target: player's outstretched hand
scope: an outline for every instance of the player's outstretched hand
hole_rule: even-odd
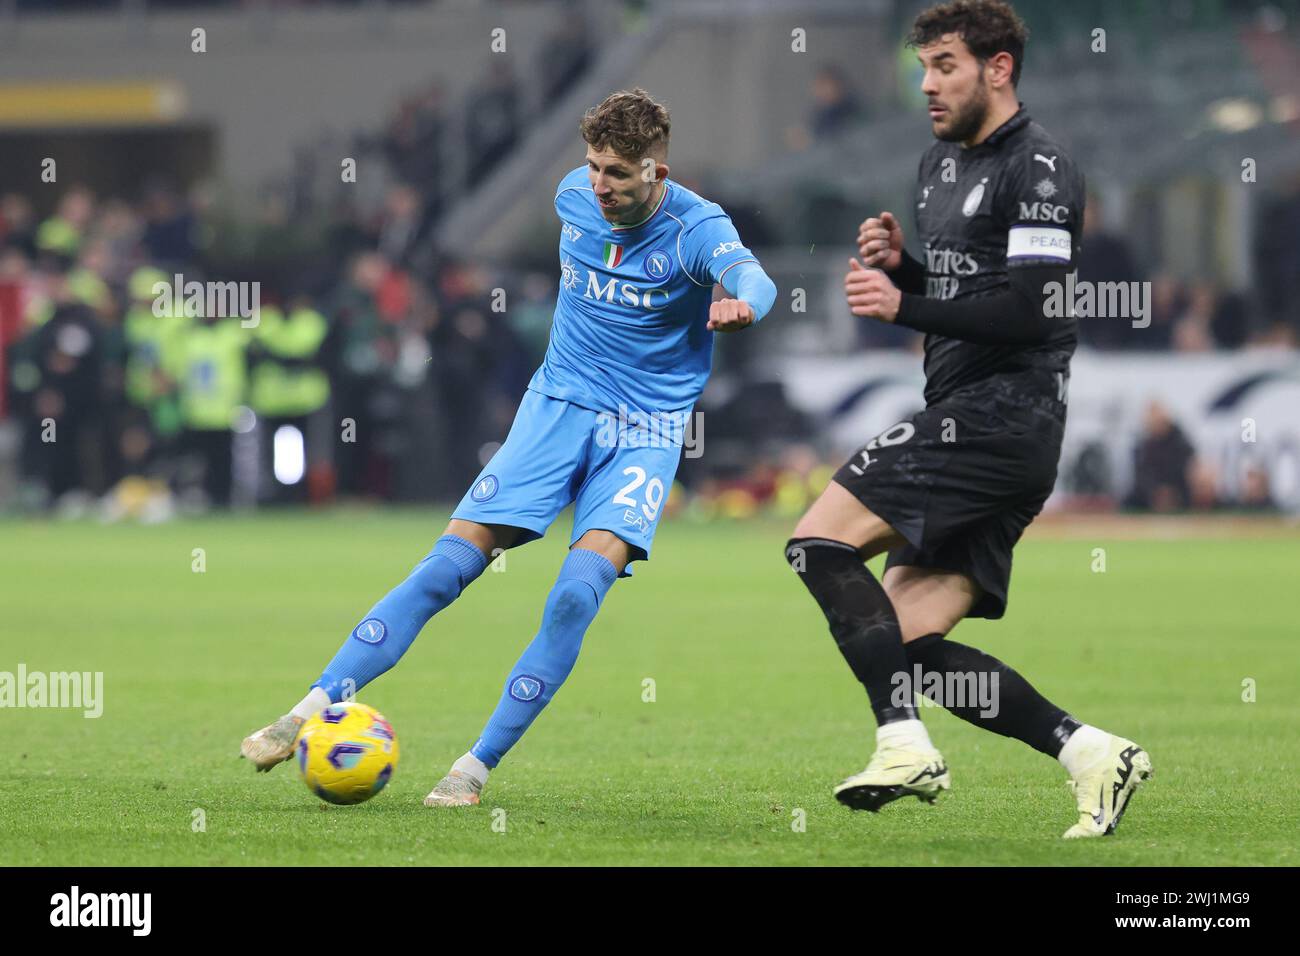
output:
[[[858,250],[867,266],[892,271],[901,266],[903,243],[903,233],[900,225],[892,213],[885,210],[879,217],[868,218],[861,224],[858,236]]]
[[[885,273],[877,269],[867,269],[854,257],[849,260],[850,270],[844,278],[846,298],[853,315],[874,318],[891,323],[896,319],[901,301],[901,294]]]
[[[709,331],[726,332],[735,332],[752,324],[754,320],[754,312],[751,306],[742,300],[723,298],[711,304],[707,327]]]

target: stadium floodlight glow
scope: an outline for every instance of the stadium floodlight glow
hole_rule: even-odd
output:
[[[302,433],[296,426],[284,425],[276,429],[273,440],[273,468],[275,477],[281,484],[292,485],[301,481],[305,473],[305,447]]]
[[[1243,98],[1227,98],[1211,104],[1208,110],[1208,118],[1213,125],[1220,130],[1231,133],[1245,131],[1259,125],[1263,119],[1263,110],[1256,104]]]

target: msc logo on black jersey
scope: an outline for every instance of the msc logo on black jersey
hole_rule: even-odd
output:
[[[1069,220],[1069,206],[1042,202],[1026,203],[1022,201],[1019,205],[1021,220],[1028,220],[1064,224]]]

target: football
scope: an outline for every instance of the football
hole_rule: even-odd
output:
[[[391,725],[375,708],[353,701],[331,704],[309,719],[302,727],[296,743],[296,752],[299,770],[306,785],[315,795],[332,804],[349,805],[362,803],[381,791],[391,779],[399,759],[399,745]]]

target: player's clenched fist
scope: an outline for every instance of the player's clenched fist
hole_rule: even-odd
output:
[[[852,314],[892,322],[896,319],[901,301],[901,294],[885,273],[876,269],[867,269],[855,258],[850,258],[850,270],[845,277],[845,292]]]
[[[867,266],[892,271],[901,265],[903,242],[903,235],[901,227],[892,213],[886,211],[878,218],[869,218],[862,223],[858,236],[858,250]]]
[[[742,300],[723,298],[711,304],[707,327],[709,331],[732,332],[745,328],[754,322],[754,312],[751,306]]]

